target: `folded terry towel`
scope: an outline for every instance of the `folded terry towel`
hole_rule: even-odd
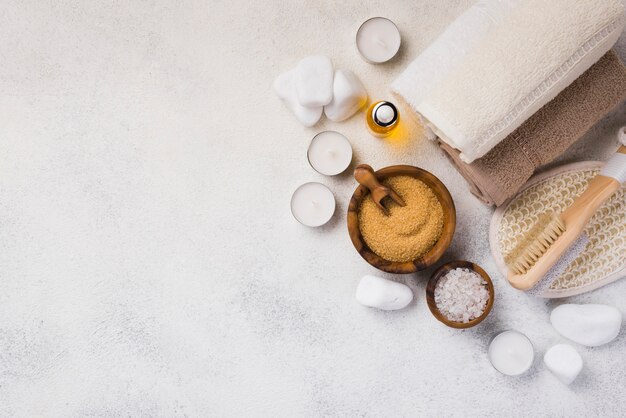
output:
[[[500,205],[515,194],[532,175],[536,168],[553,160],[561,154],[572,144],[579,139],[598,121],[626,98],[626,68],[613,51],[609,51],[601,59],[550,102],[542,108],[493,149],[483,157],[469,164],[462,161],[459,152],[445,143],[440,144],[460,172],[469,181],[471,192],[490,205]]]
[[[513,10],[504,14],[500,21],[489,29],[483,39],[467,52],[460,63],[422,99],[413,100],[411,91],[399,88],[397,92],[418,112],[428,125],[447,144],[461,151],[461,158],[468,163],[484,155],[540,108],[554,97],[602,56],[616,41],[624,26],[624,8],[620,0],[521,0],[512,5]],[[458,43],[465,43],[464,39],[458,39]]]
[[[522,0],[480,0],[451,23],[439,37],[417,57],[393,83],[391,87],[392,91],[401,94],[415,110],[422,100],[454,70],[460,66],[467,53],[477,46],[492,28],[503,21],[505,17],[520,4]]]

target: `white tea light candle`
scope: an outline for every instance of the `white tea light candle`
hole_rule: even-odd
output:
[[[291,204],[291,210],[294,217],[305,226],[316,227],[323,225],[329,221],[333,215],[335,210],[335,199],[331,191],[324,184],[313,182],[302,184],[292,195]]]
[[[382,63],[390,60],[396,55],[400,48],[401,40],[400,33],[396,25],[389,19],[382,17],[375,17],[369,19],[362,24],[357,32],[356,39],[357,47],[360,53],[368,62],[375,63]]]
[[[490,343],[488,352],[489,360],[494,368],[503,374],[513,376],[519,375],[525,372],[531,367],[534,357],[534,350],[531,342],[523,333],[510,330],[499,333]]]
[[[309,162],[313,169],[322,174],[330,176],[339,174],[347,169],[351,162],[352,158],[352,148],[347,138],[343,135],[334,131],[324,131],[316,135],[311,142],[308,149],[307,156]]]

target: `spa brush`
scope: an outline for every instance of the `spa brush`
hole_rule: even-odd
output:
[[[531,232],[518,255],[509,265],[508,281],[515,288],[526,291],[530,290],[535,293],[548,287],[584,249],[588,240],[583,230],[598,208],[618,190],[626,179],[626,128],[621,128],[620,137],[622,144],[614,155],[610,158],[597,176],[591,180],[586,190],[565,210],[559,214],[552,214],[548,222]]]

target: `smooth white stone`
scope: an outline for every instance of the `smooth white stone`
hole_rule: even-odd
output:
[[[278,76],[275,80],[273,85],[274,89],[278,96],[304,126],[310,127],[316,124],[321,117],[323,110],[322,106],[315,108],[302,106],[298,101],[296,92],[295,81],[295,68]]]
[[[299,61],[296,68],[296,91],[299,104],[306,107],[316,107],[324,106],[330,103],[333,97],[333,68],[330,59],[325,56],[317,55],[306,57]]]
[[[406,285],[382,278],[370,275],[366,275],[360,281],[356,291],[356,300],[363,305],[384,310],[397,310],[405,307],[413,300],[413,294],[410,288]]]
[[[596,304],[586,304],[582,305],[574,304],[564,304],[554,309],[551,314],[550,320],[554,328],[563,336],[573,341],[586,346],[599,346],[608,343],[617,337],[621,328],[622,316],[621,312],[617,309],[611,306]]]
[[[544,356],[544,362],[547,368],[563,383],[568,385],[574,381],[582,369],[583,365],[583,359],[575,349],[570,344],[558,344],[548,349]]]
[[[354,73],[348,70],[337,70],[334,75],[333,88],[333,97],[331,102],[324,107],[324,112],[329,119],[333,121],[338,122],[348,119],[367,103],[368,95],[363,85]]]

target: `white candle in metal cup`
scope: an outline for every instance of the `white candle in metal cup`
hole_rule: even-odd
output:
[[[296,220],[304,225],[312,227],[317,227],[326,224],[332,217],[334,213],[336,204],[334,196],[330,190],[325,185],[315,182],[310,182],[302,185],[296,189],[292,196],[291,203],[291,211]]]
[[[394,57],[400,49],[401,41],[400,33],[396,25],[389,19],[382,17],[375,17],[365,21],[360,27],[357,32],[356,39],[357,48],[365,60],[372,63],[382,63],[388,61]]]
[[[352,148],[350,143],[344,135],[334,131],[325,131],[316,135],[310,143],[307,153],[307,157],[312,168],[321,174],[330,176],[339,174],[346,170],[350,164],[352,159]]]
[[[518,331],[508,330],[497,334],[490,343],[488,351],[489,360],[494,368],[503,374],[513,376],[522,374],[528,370],[532,365],[534,358],[534,349],[528,337]]]

